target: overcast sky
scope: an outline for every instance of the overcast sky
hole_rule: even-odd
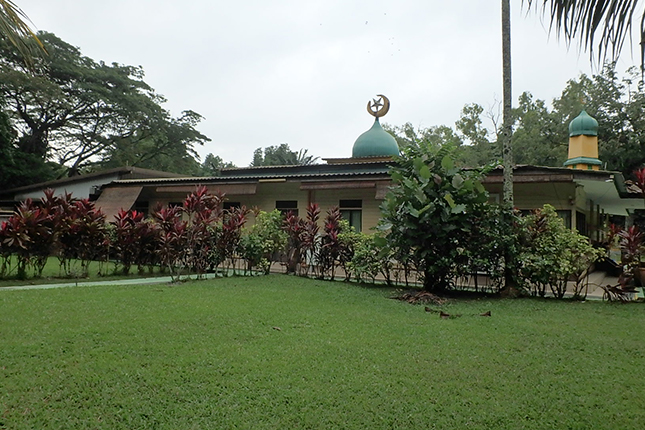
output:
[[[52,32],[95,60],[143,66],[148,84],[169,100],[165,106],[175,116],[190,108],[206,117],[198,129],[213,140],[197,150],[203,156],[211,152],[242,167],[250,163],[254,149],[287,142],[294,151],[305,147],[312,155],[331,158],[350,157],[354,140],[371,126],[373,119],[366,110],[367,101],[382,93],[391,100],[391,111],[382,121],[397,126],[409,121],[416,126],[454,125],[464,104],[476,102],[487,108],[502,98],[500,1],[466,0],[368,0],[244,0],[236,1],[206,0],[17,0],[17,4],[28,14],[37,29]],[[512,56],[514,101],[525,90],[549,102],[560,94],[568,80],[592,71],[587,54],[548,35],[547,25],[534,12],[527,16],[519,1],[512,1]],[[627,50],[617,68],[621,72],[639,60]]]

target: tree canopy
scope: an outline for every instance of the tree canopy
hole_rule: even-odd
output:
[[[80,50],[50,33],[39,33],[39,38],[47,50],[48,55],[35,58],[33,72],[24,65],[22,53],[4,40],[0,40],[0,94],[5,104],[4,108],[16,133],[15,150],[44,162],[51,161],[66,166],[70,174],[76,174],[86,167],[120,165],[129,165],[182,172],[199,170],[194,147],[210,140],[195,128],[203,117],[192,111],[185,111],[177,119],[161,106],[166,100],[145,83],[143,69],[138,67],[97,62],[81,54]]]
[[[315,164],[319,158],[308,154],[308,149],[302,149],[298,152],[292,151],[287,143],[284,143],[277,146],[269,146],[263,149],[258,147],[254,152],[252,161],[250,165],[253,167],[264,166],[295,165],[308,165]]]
[[[208,176],[218,176],[221,174],[221,170],[225,168],[233,168],[237,167],[234,163],[230,162],[226,162],[219,156],[209,153],[205,158],[201,166],[202,174]]]
[[[516,107],[512,110],[514,131],[512,144],[516,164],[561,167],[567,158],[568,140],[568,125],[584,109],[599,121],[599,157],[607,170],[618,170],[629,176],[637,168],[645,164],[645,88],[640,79],[639,68],[630,68],[622,77],[617,73],[613,64],[607,64],[600,73],[590,76],[583,74],[569,81],[560,96],[549,102],[535,98],[530,92],[524,92],[518,97]],[[478,104],[466,104],[462,110],[460,118],[455,124],[454,128],[443,126],[416,129],[408,123],[402,126],[385,126],[388,131],[394,134],[401,149],[414,142],[423,142],[435,148],[447,143],[457,147],[455,155],[457,164],[475,167],[500,160],[501,150],[499,143],[499,121],[495,115]]]

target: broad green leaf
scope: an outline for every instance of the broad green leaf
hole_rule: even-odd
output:
[[[424,164],[423,160],[419,158],[416,158],[413,160],[414,168],[416,171],[420,171]]]
[[[483,193],[486,191],[482,183],[478,181],[476,181],[475,184],[475,188],[478,192]]]
[[[465,213],[466,209],[466,206],[463,204],[457,204],[451,207],[451,212],[454,213]]]
[[[408,178],[404,178],[402,182],[405,187],[409,189],[413,189],[417,187],[416,186],[415,182],[414,182]]]
[[[460,174],[457,174],[453,177],[452,182],[452,186],[457,189],[461,188],[462,184],[464,183],[464,179],[463,178]]]
[[[483,194],[479,194],[475,200],[476,203],[484,203],[488,201],[488,195],[485,193],[481,193]]]
[[[427,165],[424,164],[419,170],[419,174],[422,178],[426,179],[430,179],[432,176],[432,174],[430,170]]]
[[[451,194],[450,193],[446,193],[444,196],[444,198],[448,203],[451,208],[454,208],[455,206],[455,202]]]
[[[376,246],[381,247],[385,247],[387,244],[387,240],[385,237],[379,236],[375,236],[374,238],[374,242]]]
[[[447,155],[443,157],[441,164],[442,168],[447,171],[454,169],[454,163],[452,159],[449,155]]]
[[[434,205],[431,203],[429,203],[420,210],[419,211],[419,215],[421,215],[427,211],[433,209],[434,209]]]
[[[469,179],[464,181],[461,187],[466,190],[468,191],[472,191],[474,187],[473,181]]]
[[[420,204],[425,205],[428,199],[427,195],[424,193],[422,189],[417,189],[415,193],[416,198]]]

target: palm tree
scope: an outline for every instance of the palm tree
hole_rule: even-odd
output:
[[[512,106],[511,63],[511,45],[510,22],[510,0],[502,0],[501,8],[502,14],[502,47],[503,59],[502,63],[503,71],[503,121],[501,137],[502,141],[503,171],[503,200],[509,207],[513,207],[513,161],[511,141],[512,137],[512,115],[511,110]]]
[[[44,47],[36,35],[31,29],[27,22],[30,21],[26,14],[11,0],[0,0],[0,38],[5,38],[16,47],[28,66],[33,66],[34,47],[38,47],[44,53]]]
[[[314,157],[313,155],[309,155],[307,149],[301,149],[297,154],[296,161],[295,165],[311,165],[316,164],[320,157]]]
[[[507,205],[508,215],[514,205],[513,186],[512,120],[512,91],[511,68],[511,42],[510,19],[510,0],[501,0],[502,27],[502,68],[503,90],[503,117],[502,132],[500,136],[501,140],[503,163],[503,202]],[[514,294],[515,286],[512,267],[513,265],[512,261],[514,257],[507,248],[505,259],[505,271],[504,275],[505,279],[504,294],[509,295]],[[510,228],[512,221],[511,216],[506,216],[504,220]]]
[[[591,60],[594,61],[594,52],[597,52],[597,59],[600,64],[609,57],[613,61],[619,57],[626,39],[632,37],[632,23],[638,5],[641,14],[640,25],[641,69],[645,63],[645,9],[641,1],[635,0],[587,0],[583,1],[561,0],[544,0],[540,1],[524,0],[528,10],[540,8],[542,14],[550,18],[550,30],[555,30],[557,34],[564,37],[567,43],[577,39],[584,51],[589,51]]]

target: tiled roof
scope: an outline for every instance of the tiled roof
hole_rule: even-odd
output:
[[[276,166],[224,169],[221,176],[215,177],[165,178],[158,178],[123,180],[114,181],[113,184],[165,184],[208,183],[251,181],[266,179],[301,179],[334,178],[339,179],[353,177],[388,177],[389,166],[392,162],[367,162],[363,163],[341,164],[323,164],[303,166]]]

